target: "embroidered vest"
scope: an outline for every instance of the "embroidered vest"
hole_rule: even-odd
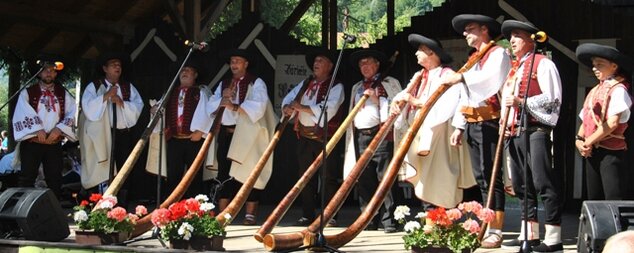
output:
[[[166,139],[168,140],[175,135],[190,135],[191,133],[190,128],[194,113],[200,99],[200,88],[197,86],[193,86],[186,89],[183,105],[182,121],[180,125],[178,123],[178,115],[179,99],[181,91],[180,89],[176,90],[170,94],[170,98],[167,106],[166,115]]]
[[[59,83],[54,83],[54,89],[53,93],[56,98],[60,108],[59,112],[59,121],[57,122],[64,120],[65,110],[65,90]],[[29,103],[37,113],[40,100],[42,93],[41,89],[39,85],[33,85],[26,90],[29,96]]]
[[[120,80],[119,85],[123,97],[121,98],[125,101],[130,101],[131,89],[131,85],[129,82],[121,81]],[[105,85],[105,79],[99,79],[95,81],[94,82],[96,92],[102,85]]]
[[[584,130],[584,136],[589,136],[597,130],[598,126],[607,120],[606,114],[608,109],[609,101],[611,98],[611,94],[616,87],[622,87],[628,90],[629,85],[628,83],[615,81],[611,82],[606,81],[602,84],[598,85],[591,90],[584,104],[583,122]],[[627,145],[625,141],[624,133],[628,126],[627,122],[623,123],[619,123],[616,129],[612,133],[605,137],[596,144],[596,146],[611,150],[623,150],[627,149]]]
[[[537,76],[537,70],[541,60],[545,58],[545,56],[541,54],[536,54],[533,65],[532,72],[530,68],[532,56],[528,56],[528,59],[524,63],[523,73],[522,74],[518,92],[518,97],[523,99],[526,92],[526,88],[528,84],[529,72],[531,80],[530,83],[530,87],[528,87],[528,97],[536,96],[537,95],[542,94]],[[534,123],[541,124],[538,120],[533,117],[530,113],[527,113],[529,123]],[[518,118],[520,115],[518,112]]]
[[[242,80],[241,80],[237,83],[239,92],[238,97],[239,101],[238,104],[240,104],[245,101],[246,94],[248,90],[248,85],[251,85],[256,81],[257,77],[248,73],[246,73],[246,74]],[[221,92],[225,89],[230,87],[233,81],[232,78],[227,78],[222,81],[222,85]]]

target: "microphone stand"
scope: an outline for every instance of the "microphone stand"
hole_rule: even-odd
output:
[[[158,166],[156,196],[156,209],[160,209],[161,197],[161,188],[162,156],[163,145],[164,129],[164,121],[163,116],[166,105],[170,95],[182,70],[194,49],[195,44],[191,44],[190,48],[174,77],[170,85],[157,104],[157,112],[151,117],[150,122],[143,134],[149,136],[151,133],[159,118],[160,122],[159,141],[158,162]],[[153,239],[157,239],[165,249],[167,248],[166,243],[159,237],[160,229],[156,228],[149,237],[131,239],[122,243],[124,245],[135,242]]]
[[[311,245],[307,245],[284,252],[291,252],[314,248],[327,250],[327,252],[344,252],[328,245],[323,232],[326,224],[324,220],[325,192],[326,184],[324,179],[325,179],[329,155],[325,155],[320,169],[321,171],[321,180],[320,209],[320,221],[319,230],[314,243]],[[346,35],[344,33],[344,40],[341,51],[339,53],[328,88],[325,98],[322,100],[323,104],[322,110],[317,122],[323,123],[322,154],[327,154],[328,130],[327,102],[332,88],[333,87],[340,64],[343,52],[346,47],[348,42],[354,42],[354,36]]]
[[[31,86],[29,83],[43,71],[44,67],[42,65],[39,70],[24,83],[22,84],[20,89],[13,94],[12,95],[1,107],[0,105],[0,111],[12,101],[16,96],[20,94],[21,91]]]
[[[532,51],[531,61],[529,65],[529,74],[523,98],[526,100],[522,103],[522,107],[520,115],[520,121],[522,126],[519,132],[520,136],[517,136],[524,139],[524,149],[525,151],[523,168],[524,176],[524,194],[523,205],[524,219],[523,221],[525,230],[524,239],[522,243],[520,248],[519,253],[528,253],[532,252],[532,248],[528,240],[528,235],[529,231],[528,224],[528,202],[527,198],[528,184],[528,165],[530,161],[530,143],[529,145],[530,138],[527,130],[528,126],[527,101],[529,88],[531,83],[532,77],[532,71],[534,63],[536,50],[537,46],[537,42],[535,42],[534,47]],[[523,136],[521,136],[522,130],[523,132]],[[521,87],[521,81],[520,84]]]

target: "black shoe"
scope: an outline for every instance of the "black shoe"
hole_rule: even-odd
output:
[[[384,229],[384,233],[390,234],[388,233],[394,233],[398,232],[398,229],[394,226],[386,226]]]
[[[312,223],[311,222],[308,218],[302,217],[301,218],[297,220],[294,224],[294,226],[308,226]]]
[[[523,240],[519,240],[516,238],[509,241],[503,242],[501,246],[503,248],[516,248],[521,247]],[[533,240],[529,240],[529,244],[531,247],[535,247],[539,245],[540,244],[540,240],[539,239],[535,239]]]
[[[561,243],[556,244],[552,245],[547,245],[544,243],[542,243],[537,246],[535,246],[532,248],[533,252],[539,253],[542,252],[563,252],[563,244]]]

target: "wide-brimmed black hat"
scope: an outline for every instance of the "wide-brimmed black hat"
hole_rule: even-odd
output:
[[[455,31],[461,34],[464,32],[464,29],[467,24],[474,22],[487,26],[489,32],[489,36],[492,38],[498,37],[496,36],[500,34],[500,23],[494,19],[490,17],[478,14],[460,14],[462,15],[455,16],[452,20],[452,25]]]
[[[510,39],[512,31],[515,30],[522,30],[527,32],[530,34],[534,34],[536,33],[540,30],[532,24],[527,22],[524,22],[516,20],[507,20],[502,23],[502,33],[506,39]]]
[[[185,63],[183,67],[189,67],[195,69],[198,75],[197,76],[197,81],[202,81],[206,80],[207,76],[206,73],[209,73],[209,71],[205,71],[204,68],[203,60],[203,56],[199,54],[193,53]]]
[[[56,69],[59,77],[60,73],[64,71],[64,58],[58,55],[48,54],[40,54],[33,60],[28,62],[28,66],[29,72],[33,75],[37,73],[42,66],[55,66],[57,62],[58,63],[61,63],[61,69]]]
[[[356,51],[350,55],[350,60],[351,64],[355,69],[359,70],[359,61],[365,58],[369,58],[370,57],[376,59],[380,64],[380,68],[382,69],[386,63],[387,62],[387,58],[385,54],[379,51],[370,49],[362,49],[357,51]]]
[[[336,62],[337,57],[336,57],[335,53],[329,50],[321,48],[313,50],[307,54],[305,58],[306,60],[307,65],[312,68],[314,61],[317,56],[322,56],[328,58],[334,66]]]
[[[407,37],[409,42],[416,50],[421,44],[426,46],[432,50],[435,54],[439,56],[442,64],[448,64],[452,62],[452,57],[444,51],[441,44],[437,41],[418,34],[411,34]]]
[[[631,73],[632,69],[632,59],[627,56],[614,47],[592,43],[586,43],[579,45],[576,49],[576,55],[579,61],[591,68],[593,67],[592,61],[592,57],[598,57],[603,58],[615,63],[623,70]]]
[[[231,57],[236,56],[241,57],[249,61],[250,57],[250,56],[249,52],[245,49],[232,49],[223,54],[223,58],[225,58],[228,63],[230,61]]]
[[[103,53],[99,56],[98,61],[98,67],[101,67],[106,65],[108,61],[115,59],[117,59],[121,62],[122,66],[127,66],[130,62],[130,55],[126,53],[117,51],[111,51]]]

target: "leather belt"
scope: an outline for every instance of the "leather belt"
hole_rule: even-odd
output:
[[[377,126],[373,126],[375,127],[367,128],[363,129],[355,128],[355,131],[359,133],[359,134],[366,135],[373,135],[377,133],[379,129],[379,127]]]
[[[34,137],[27,139],[28,142],[41,144],[44,145],[55,145],[59,143],[64,138],[60,136],[59,138],[52,143],[45,143],[39,142],[38,138],[36,137]]]
[[[491,105],[485,105],[487,106],[475,107],[462,106],[460,110],[463,115],[468,123],[480,122],[500,118],[500,110],[496,108]]]
[[[116,129],[116,131],[120,132],[127,133],[131,131],[130,128],[124,128],[122,129]]]
[[[232,125],[228,126],[222,125],[222,128],[226,129],[225,130],[225,132],[232,134],[236,131],[235,130],[236,125]]]
[[[173,135],[172,138],[179,139],[191,139],[191,134],[187,135],[183,134],[178,134],[180,135]]]

